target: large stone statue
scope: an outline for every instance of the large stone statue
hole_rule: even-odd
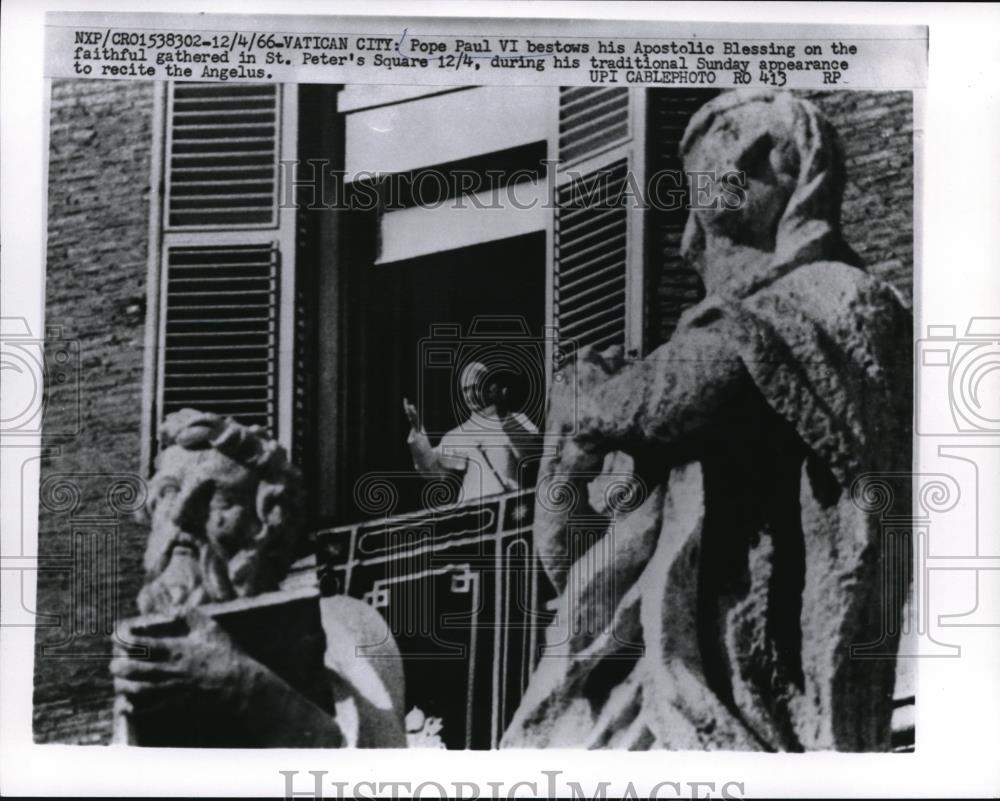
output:
[[[719,201],[732,197],[734,171],[744,175],[742,203],[701,203],[691,213],[683,240],[683,251],[702,276],[708,297],[686,312],[670,340],[642,360],[624,365],[618,352],[584,352],[553,384],[535,516],[535,541],[543,566],[561,595],[542,658],[502,744],[516,747],[711,748],[777,750],[888,750],[900,593],[883,593],[880,524],[853,501],[852,488],[865,473],[910,470],[911,318],[892,288],[868,275],[842,239],[838,220],[845,173],[834,130],[814,105],[790,94],[759,90],[723,93],[693,116],[681,146],[686,171],[716,176]],[[592,518],[587,492],[610,454],[612,464],[633,465],[629,498],[613,512],[605,534],[584,554],[575,543]]]
[[[226,609],[224,602],[251,598],[278,589],[292,561],[300,522],[299,478],[281,446],[257,427],[246,427],[226,418],[187,409],[167,416],[160,430],[161,448],[146,504],[151,527],[144,563],[148,576],[137,600],[142,617],[128,622],[111,665],[116,691],[116,729],[119,739],[131,739],[128,732],[144,731],[141,742],[164,745],[348,746],[405,746],[402,716],[402,668],[396,646],[381,616],[366,603],[345,597],[305,599],[313,605],[295,606],[292,619],[270,623],[272,630],[250,631],[251,644],[262,652],[289,628],[301,629],[303,636],[291,635],[277,658],[290,666],[291,679],[254,658],[205,609]],[[306,618],[319,607],[311,640]]]

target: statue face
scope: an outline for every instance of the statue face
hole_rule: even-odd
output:
[[[685,169],[700,176],[692,179],[692,204],[707,236],[770,251],[774,250],[777,225],[795,188],[798,169],[798,155],[789,132],[775,131],[773,118],[762,104],[747,104],[719,117],[687,155]],[[737,185],[742,188],[742,193],[733,190]],[[739,193],[743,195],[742,202],[737,202]]]
[[[145,560],[147,572],[163,575],[174,560],[193,559],[199,563],[201,573],[215,572],[214,581],[206,582],[215,587],[233,586],[238,594],[240,584],[252,582],[252,576],[243,574],[238,577],[230,574],[229,565],[240,556],[245,564],[247,552],[252,552],[255,537],[262,527],[255,509],[258,478],[254,472],[214,449],[190,450],[173,445],[161,454],[157,472],[153,479],[151,508],[152,526]],[[204,581],[206,577],[202,575],[192,580],[194,584]]]

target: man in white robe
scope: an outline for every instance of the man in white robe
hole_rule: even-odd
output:
[[[461,396],[469,411],[469,417],[458,426],[445,434],[435,448],[420,423],[418,409],[404,397],[403,407],[411,426],[407,440],[416,470],[427,477],[438,478],[453,476],[462,480],[459,502],[467,502],[477,498],[515,490],[525,486],[536,464],[540,443],[537,428],[525,414],[511,411],[507,404],[508,388],[490,376],[487,366],[480,362],[470,362],[460,373]]]

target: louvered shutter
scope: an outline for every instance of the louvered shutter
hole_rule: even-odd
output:
[[[589,344],[601,350],[616,344],[636,356],[641,343],[634,330],[641,322],[642,284],[641,221],[627,183],[630,172],[638,179],[643,171],[642,159],[637,157],[642,145],[641,126],[643,96],[639,89],[574,87],[560,89],[559,104],[558,160],[553,237],[552,296],[552,321],[563,352]],[[631,187],[641,186],[641,182],[632,181]]]
[[[273,245],[172,247],[167,252],[167,295],[165,323],[163,414],[188,407],[230,415],[246,423],[276,429],[277,397],[278,249]]]
[[[556,265],[554,284],[555,323],[560,340],[574,342],[576,346],[592,345],[601,350],[612,345],[625,345],[626,335],[627,245],[628,224],[627,211],[623,202],[628,159],[623,158],[558,188],[555,229]],[[599,198],[597,206],[590,203],[591,197]]]
[[[167,88],[163,172],[159,345],[156,421],[179,409],[190,408],[232,416],[242,423],[261,425],[290,445],[293,337],[292,305],[283,314],[282,299],[294,297],[294,211],[278,207],[279,160],[294,155],[294,120],[279,85],[170,84]]]
[[[277,223],[277,177],[279,142],[279,91],[276,85],[173,84],[170,101],[168,136],[166,214],[167,226],[172,229],[244,227],[255,226],[274,227]]]
[[[561,166],[565,167],[586,158],[591,158],[602,151],[627,142],[630,137],[630,90],[625,88],[562,87],[560,91],[559,128],[559,158]]]

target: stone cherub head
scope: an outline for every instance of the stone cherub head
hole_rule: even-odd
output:
[[[186,409],[168,415],[160,426],[160,451],[143,518],[152,525],[144,559],[146,580],[137,600],[141,614],[184,611],[203,603],[226,600],[276,589],[294,557],[301,507],[299,474],[288,462],[285,449],[258,426],[245,426],[217,415]]]

